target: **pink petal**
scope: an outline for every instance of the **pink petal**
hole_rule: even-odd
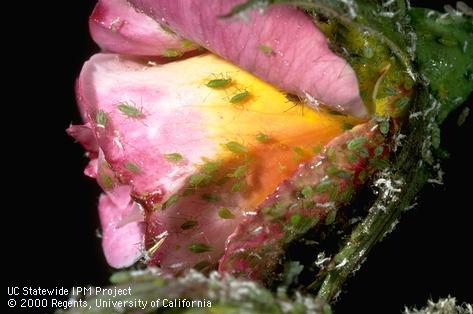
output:
[[[106,259],[110,266],[117,268],[121,268],[130,266],[139,260],[142,255],[144,244],[144,225],[140,222],[131,222],[124,224],[123,220],[127,218],[130,214],[134,214],[138,210],[138,206],[130,197],[130,187],[123,186],[117,188],[109,193],[101,195],[99,201],[99,213],[103,232],[102,239],[102,244]]]
[[[89,124],[83,125],[71,125],[66,131],[68,135],[72,137],[82,145],[86,151],[96,156],[98,152],[98,145],[94,133]]]
[[[179,34],[192,40],[235,64],[286,91],[304,97],[313,98],[336,110],[340,110],[357,117],[366,117],[367,111],[360,97],[357,77],[350,65],[343,59],[330,51],[325,37],[308,16],[294,7],[287,5],[272,5],[262,14],[255,11],[251,12],[249,21],[224,19],[218,18],[227,13],[242,0],[210,0],[206,1],[194,0],[129,0],[137,9],[142,10],[159,21],[165,21]],[[271,48],[270,53],[262,51],[262,45]]]
[[[157,22],[145,14],[137,12],[126,0],[99,0],[89,20],[90,32],[94,40],[103,50],[125,54],[153,56],[165,55],[169,49],[176,53],[183,53],[187,51],[195,50],[197,46],[184,40],[180,37],[167,31]]]

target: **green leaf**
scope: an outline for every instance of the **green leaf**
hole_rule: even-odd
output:
[[[473,90],[473,18],[465,15],[461,16],[436,12],[428,9],[414,8],[409,13],[417,38],[416,61],[423,78],[430,91],[441,104],[439,115],[437,121],[442,122],[448,114],[462,104]]]

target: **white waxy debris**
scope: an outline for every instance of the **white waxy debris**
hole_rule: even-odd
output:
[[[348,9],[348,13],[351,18],[355,18],[357,15],[357,10],[355,4],[353,0],[339,0],[346,5]]]
[[[154,238],[157,240],[159,240],[163,238],[168,236],[169,234],[169,233],[166,229],[165,231],[161,233]]]
[[[393,137],[393,152],[395,152],[402,146],[402,142],[406,137],[406,135],[399,133]]]
[[[175,263],[169,266],[169,268],[173,269],[174,268],[180,268],[185,265],[184,264],[183,262],[178,262],[180,263]]]
[[[333,202],[327,202],[323,203],[316,203],[316,207],[325,208],[333,208],[335,207],[335,203]]]
[[[416,119],[423,115],[424,114],[420,111],[416,112],[414,112],[409,115],[409,119]]]
[[[338,269],[344,266],[348,263],[348,259],[346,258],[344,258],[340,263],[335,266],[335,269]]]
[[[331,259],[330,257],[326,257],[324,252],[317,254],[317,260],[313,263],[319,268],[324,266],[328,264],[328,263]]]
[[[389,0],[385,2],[381,5],[384,7],[387,7],[392,5],[395,1],[396,0]]]
[[[398,12],[383,11],[381,12],[372,12],[375,14],[379,16],[391,18],[395,16]]]
[[[309,107],[315,110],[319,110],[320,108],[320,104],[318,100],[314,97],[308,93],[306,92],[304,92],[304,97],[303,99],[305,104]]]
[[[427,181],[430,183],[434,184],[443,185],[444,184],[443,180],[444,172],[441,168],[440,164],[438,163],[434,166],[434,170],[437,170],[437,177],[435,178],[429,178]]]
[[[253,230],[253,233],[257,234],[258,233],[262,231],[263,227],[261,226],[258,227]]]

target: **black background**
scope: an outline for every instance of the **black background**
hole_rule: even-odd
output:
[[[9,11],[16,18],[10,28],[4,29],[5,33],[15,38],[7,42],[12,55],[2,62],[13,71],[9,79],[15,102],[3,101],[3,108],[12,105],[18,111],[10,116],[1,114],[8,127],[2,137],[4,152],[12,161],[3,163],[4,178],[8,178],[3,208],[5,214],[3,222],[6,267],[2,270],[7,274],[7,286],[69,287],[92,284],[105,285],[111,272],[104,260],[96,234],[98,223],[96,205],[99,192],[96,183],[82,175],[86,161],[82,148],[66,135],[64,130],[71,122],[80,123],[76,108],[73,89],[74,81],[84,61],[98,50],[88,35],[87,17],[95,4],[92,0],[43,2],[29,5],[24,16],[25,7]],[[444,186],[428,186],[420,196],[417,207],[405,214],[394,232],[375,248],[356,276],[350,279],[335,308],[337,313],[400,313],[404,305],[423,305],[428,298],[435,299],[449,295],[455,296],[461,301],[473,302],[473,265],[471,254],[473,245],[471,193],[472,166],[471,141],[473,123],[471,115],[462,127],[457,126],[458,111],[450,115],[445,125],[441,144],[452,154],[442,165],[446,173]],[[413,1],[416,5],[440,8],[429,1]],[[26,28],[20,32],[13,30],[20,24]],[[473,101],[470,97],[469,104],[471,109]]]

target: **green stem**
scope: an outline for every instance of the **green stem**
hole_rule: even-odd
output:
[[[406,143],[397,157],[393,170],[388,177],[393,183],[398,178],[403,178],[403,182],[400,186],[400,190],[390,199],[383,195],[379,196],[372,206],[368,215],[355,229],[346,243],[315,282],[309,288],[315,288],[319,285],[321,286],[317,296],[322,299],[330,301],[339,293],[348,276],[358,269],[370,251],[390,230],[401,214],[414,200],[417,194],[427,181],[429,170],[428,164],[422,160],[421,144],[430,134],[429,122],[436,116],[436,112],[432,112],[422,120],[412,125],[409,131],[411,140]],[[425,109],[429,102],[428,92],[422,91],[414,102],[418,110]]]

